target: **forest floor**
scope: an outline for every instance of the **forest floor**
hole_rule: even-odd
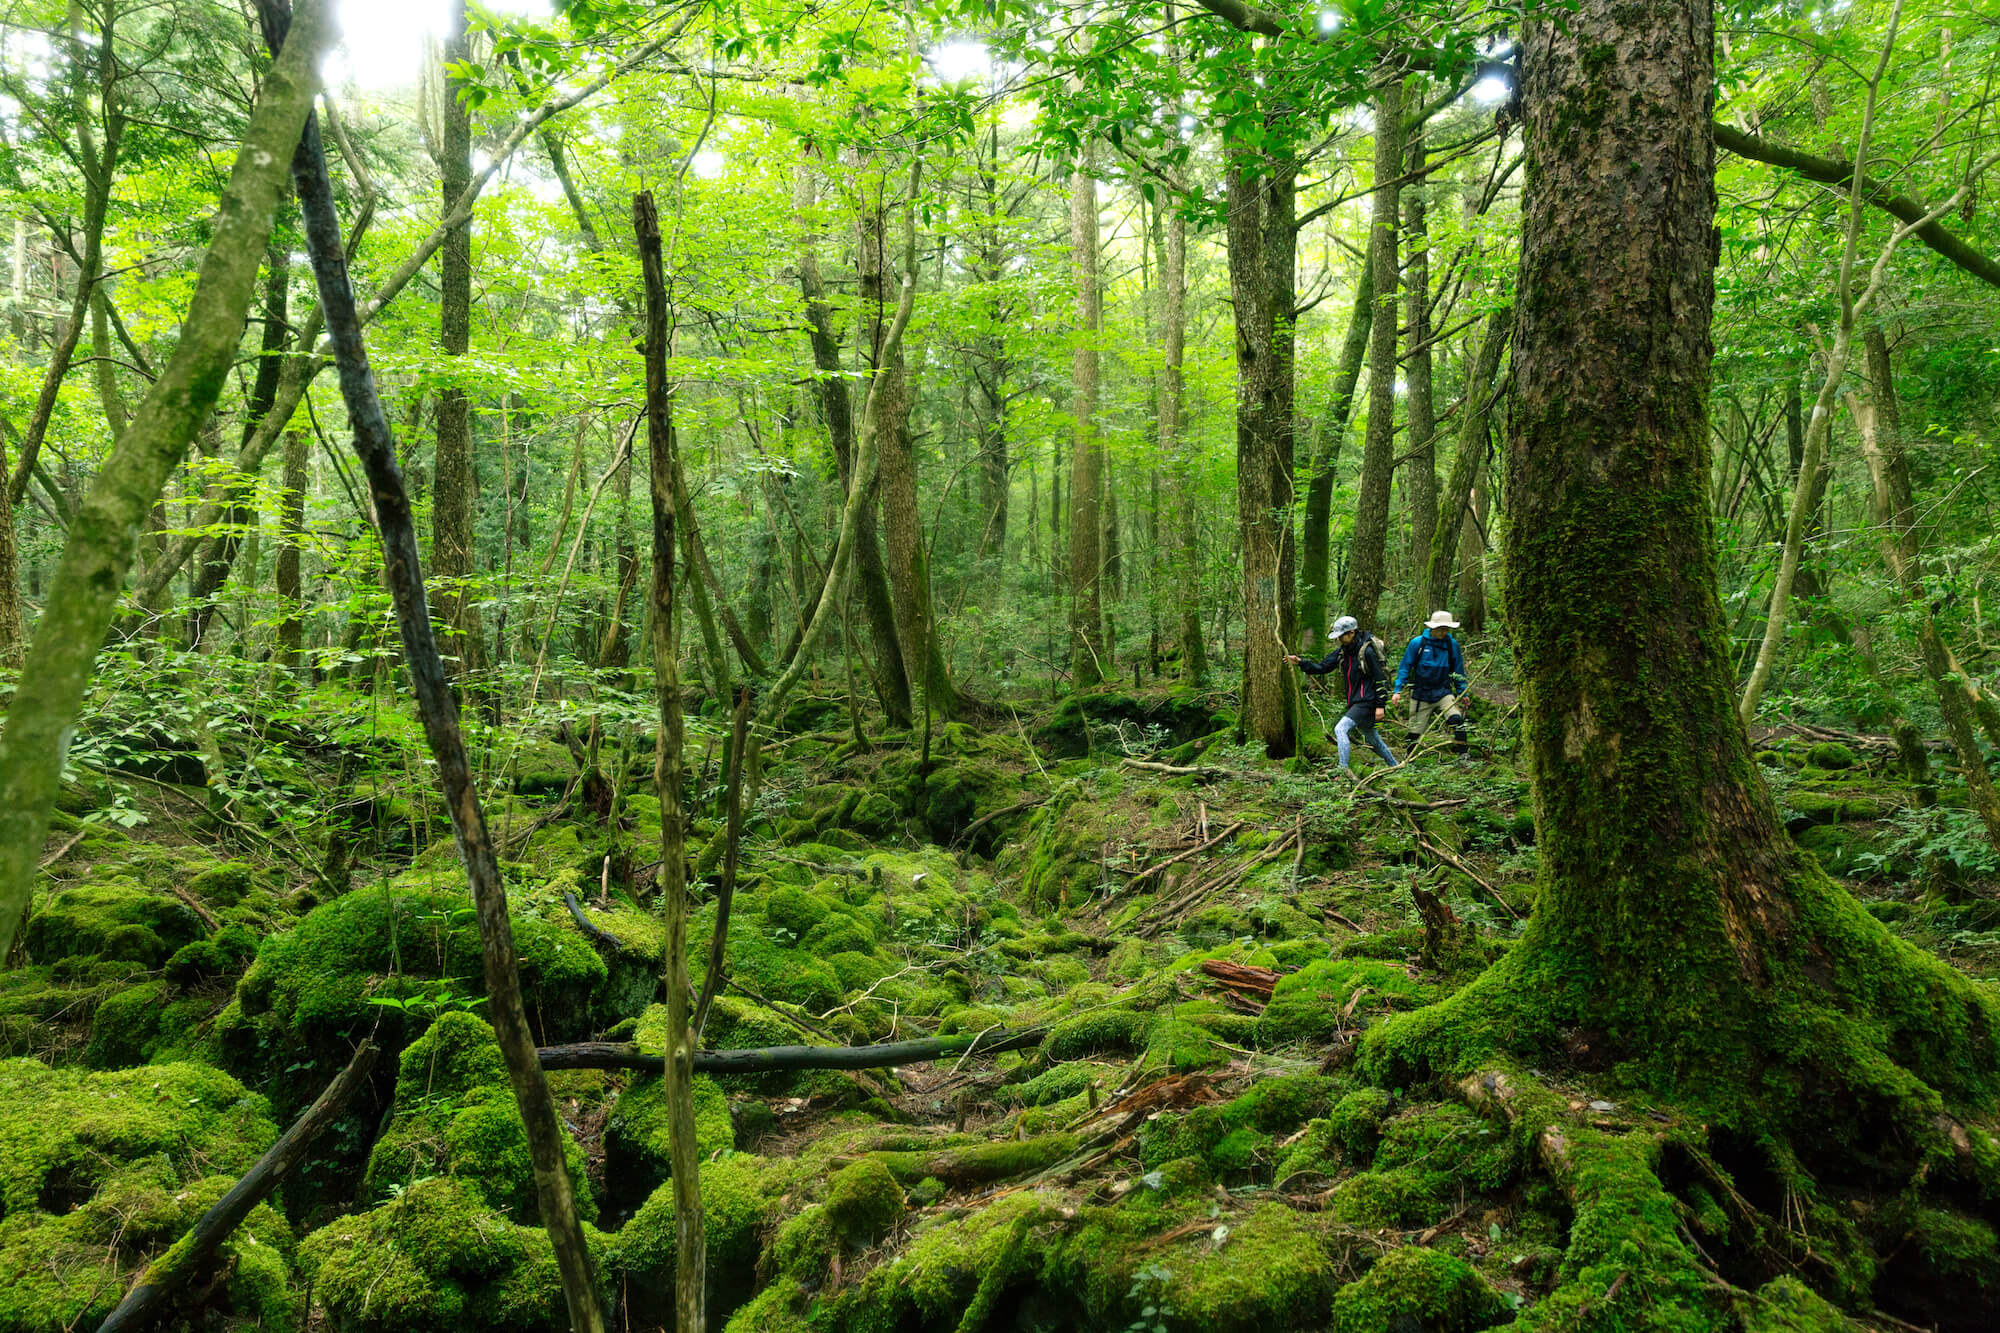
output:
[[[1160,688],[969,725],[853,740],[840,699],[795,705],[790,736],[767,752],[728,933],[729,987],[710,1014],[704,1048],[873,1043],[940,1034],[1040,1030],[1025,1050],[881,1070],[698,1078],[712,1325],[737,1330],[1474,1330],[1492,1327],[1989,1328],[2000,1297],[1990,1199],[1798,1197],[1792,1185],[1695,1145],[1659,1171],[1689,1256],[1723,1296],[1684,1311],[1646,1288],[1643,1262],[1580,1299],[1553,1299],[1578,1276],[1575,1203],[1519,1137],[1455,1086],[1372,1086],[1352,1066],[1356,1040],[1373,1019],[1443,999],[1512,945],[1530,911],[1537,864],[1529,787],[1513,761],[1513,697],[1497,686],[1476,703],[1472,762],[1435,739],[1394,772],[1358,755],[1352,780],[1321,759],[1273,763],[1235,741],[1225,699]],[[0,1087],[0,1331],[88,1328],[371,1036],[395,1056],[176,1317],[265,1328],[559,1330],[566,1322],[510,1090],[479,1004],[479,945],[444,815],[400,719],[327,688],[272,721],[177,746],[172,719],[149,715],[153,747],[84,747],[101,765],[67,784],[34,912],[1,989]],[[646,741],[601,750],[612,784],[590,811],[571,749],[550,736],[493,737],[488,790],[510,888],[531,1020],[545,1045],[611,1038],[657,1047],[661,930],[651,911],[660,822]],[[1786,726],[1760,737],[1760,762],[1795,836],[1891,929],[1987,983],[2000,973],[2000,882],[1948,779],[1933,806],[1900,779],[1888,741]],[[652,1075],[586,1070],[551,1074],[604,1283],[622,1329],[670,1323],[674,1236],[664,1110]],[[1674,1135],[1675,1110],[1621,1095],[1613,1075],[1537,1070],[1581,1131]],[[720,766],[714,719],[696,730],[692,845],[705,902],[691,926],[697,970],[713,926]]]

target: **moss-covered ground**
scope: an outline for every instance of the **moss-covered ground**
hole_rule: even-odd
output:
[[[1473,1333],[1482,1329],[1986,1329],[2000,1324],[2000,1159],[1991,1107],[1950,1107],[1961,1156],[1913,1179],[1876,1167],[1866,1144],[1837,1181],[1592,1065],[1581,1033],[1575,1059],[1447,1072],[1401,1064],[1367,1033],[1460,993],[1519,940],[1537,867],[1533,814],[1501,707],[1477,706],[1478,761],[1460,766],[1441,748],[1357,785],[1310,761],[1274,765],[1235,745],[1214,700],[1167,691],[1094,697],[1003,728],[939,724],[931,736],[805,731],[768,751],[725,946],[729,984],[709,1015],[705,1047],[850,1044],[1033,1027],[1036,1043],[998,1056],[851,1073],[803,1071],[696,1081],[712,1326],[734,1330],[1201,1330]],[[384,772],[325,802],[361,831],[331,878],[311,810],[266,833],[195,819],[151,787],[118,798],[156,818],[130,830],[98,818],[116,784],[70,787],[17,963],[1,976],[0,1331],[88,1327],[315,1094],[365,1035],[389,1049],[371,1089],[229,1245],[222,1266],[173,1317],[187,1327],[560,1331],[566,1324],[510,1089],[482,1009],[478,939],[450,841],[420,780]],[[614,821],[568,807],[563,747],[532,735],[511,771],[498,738],[486,788],[501,836],[531,1021],[541,1041],[661,1041],[651,755],[635,742]],[[1793,833],[1864,910],[1991,992],[2000,968],[2000,882],[1949,782],[1931,806],[1896,777],[1885,751],[1773,736],[1759,758]],[[674,1233],[665,1113],[652,1075],[585,1071],[551,1076],[605,1291],[625,1328],[671,1321]],[[720,846],[711,773],[689,791],[698,879],[692,951],[706,956]]]

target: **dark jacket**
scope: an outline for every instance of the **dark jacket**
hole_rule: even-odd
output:
[[[1303,658],[1298,665],[1305,673],[1317,675],[1338,673],[1344,688],[1345,703],[1351,707],[1364,705],[1383,708],[1389,691],[1385,662],[1378,643],[1366,631],[1359,632],[1349,644],[1339,646],[1318,662]]]
[[[1462,650],[1455,637],[1447,635],[1443,640],[1433,639],[1426,629],[1411,639],[1403,655],[1394,688],[1398,694],[1408,685],[1414,698],[1421,702],[1432,702],[1449,695],[1462,693],[1469,682]]]

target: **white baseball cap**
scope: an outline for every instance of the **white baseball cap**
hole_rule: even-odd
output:
[[[1342,616],[1334,621],[1328,633],[1329,640],[1337,640],[1344,634],[1358,629],[1358,622],[1353,616]]]

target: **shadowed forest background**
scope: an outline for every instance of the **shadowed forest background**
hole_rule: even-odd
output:
[[[1441,3],[627,3],[395,11],[306,0],[11,0],[0,8],[0,700],[0,1330],[163,1327],[376,1330],[1691,1330],[1988,1329],[2000,1318],[2000,646],[1995,451],[2000,445],[2000,21],[1975,5],[1576,3],[1503,12]],[[1350,614],[1396,663],[1436,609],[1462,626],[1472,753],[1382,722],[1401,767],[1333,761],[1341,684],[1294,669]]]

